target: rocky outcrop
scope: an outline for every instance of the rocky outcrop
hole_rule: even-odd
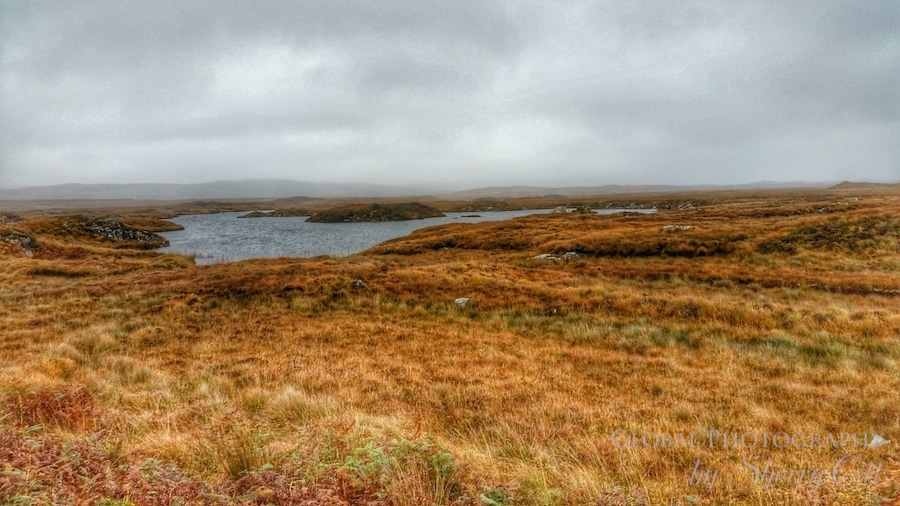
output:
[[[3,212],[5,213],[0,213],[0,223],[14,223],[22,221],[22,218],[17,215],[7,212]]]
[[[34,250],[39,249],[39,246],[33,238],[25,234],[17,232],[7,232],[0,237],[3,241],[19,247],[26,256],[31,257],[33,256]]]
[[[117,242],[121,242],[130,241],[138,243],[139,247],[148,248],[154,248],[166,246],[169,244],[167,239],[157,234],[137,229],[127,226],[116,220],[111,218],[89,220],[84,227],[85,230],[96,237],[108,239]]]

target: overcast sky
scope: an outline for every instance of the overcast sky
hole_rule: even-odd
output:
[[[900,5],[897,1],[761,0],[620,0],[585,2],[391,1],[69,1],[0,0],[0,187],[79,182],[200,182],[224,179],[270,178],[403,184],[440,183],[453,188],[501,184],[555,185],[741,183],[762,180],[900,180]]]

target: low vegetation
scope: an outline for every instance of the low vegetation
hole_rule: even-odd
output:
[[[0,241],[0,504],[248,504],[367,505],[892,504],[900,500],[898,397],[900,390],[900,244],[897,237],[900,196],[874,188],[775,194],[693,195],[653,214],[537,215],[509,221],[435,226],[346,258],[272,259],[197,266],[189,258],[136,249],[88,232],[79,218],[19,214],[23,220],[0,222],[0,237],[29,237],[37,246],[27,256],[19,243]],[[169,227],[142,214],[116,220],[146,233]],[[776,433],[802,441],[835,437],[836,444],[761,444]],[[891,443],[869,446],[875,433]]]
[[[849,250],[855,252],[885,250],[897,250],[900,246],[900,217],[888,215],[868,216],[862,218],[849,220],[840,218],[834,218],[802,226],[790,231],[787,235],[762,242],[759,246],[760,253],[774,252],[795,253],[802,247],[819,250]]]
[[[309,217],[308,221],[313,222],[334,223],[349,222],[380,222],[413,220],[445,216],[442,212],[434,208],[413,202],[414,203],[401,203],[383,204],[377,203],[348,205],[321,211],[314,213]]]
[[[279,210],[263,211],[254,211],[238,217],[241,218],[257,218],[280,217],[299,217],[308,216],[312,213],[304,209],[277,209]]]

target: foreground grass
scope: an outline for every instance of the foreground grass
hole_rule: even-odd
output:
[[[898,497],[900,313],[899,198],[893,195],[816,193],[777,200],[730,198],[687,211],[667,211],[647,216],[537,216],[506,222],[427,229],[346,259],[281,259],[197,267],[183,257],[125,250],[56,232],[57,218],[36,218],[3,226],[34,237],[40,246],[30,259],[8,244],[0,257],[0,441],[0,503],[189,504],[877,504]],[[779,434],[879,434],[892,443],[871,449],[850,438],[837,445],[727,445],[714,434]],[[536,261],[535,254],[570,251],[584,255],[568,261]],[[659,434],[693,436],[695,444],[656,444]],[[805,469],[806,480],[776,472]],[[690,225],[690,229],[667,232],[668,224]],[[464,308],[453,303],[458,296],[472,299]],[[624,444],[623,434],[635,434],[635,444]]]

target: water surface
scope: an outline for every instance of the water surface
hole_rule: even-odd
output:
[[[550,213],[550,209],[466,213],[446,213],[446,217],[390,222],[358,223],[309,223],[305,217],[238,218],[247,212],[237,212],[196,215],[184,215],[168,220],[183,226],[186,230],[160,233],[171,243],[158,251],[181,253],[195,256],[198,264],[236,261],[253,258],[333,256],[344,256],[362,251],[390,239],[401,237],[421,228],[450,223],[474,223],[486,221],[499,221],[528,215]],[[622,211],[616,209],[597,211],[607,214]],[[474,214],[479,217],[465,217]]]

